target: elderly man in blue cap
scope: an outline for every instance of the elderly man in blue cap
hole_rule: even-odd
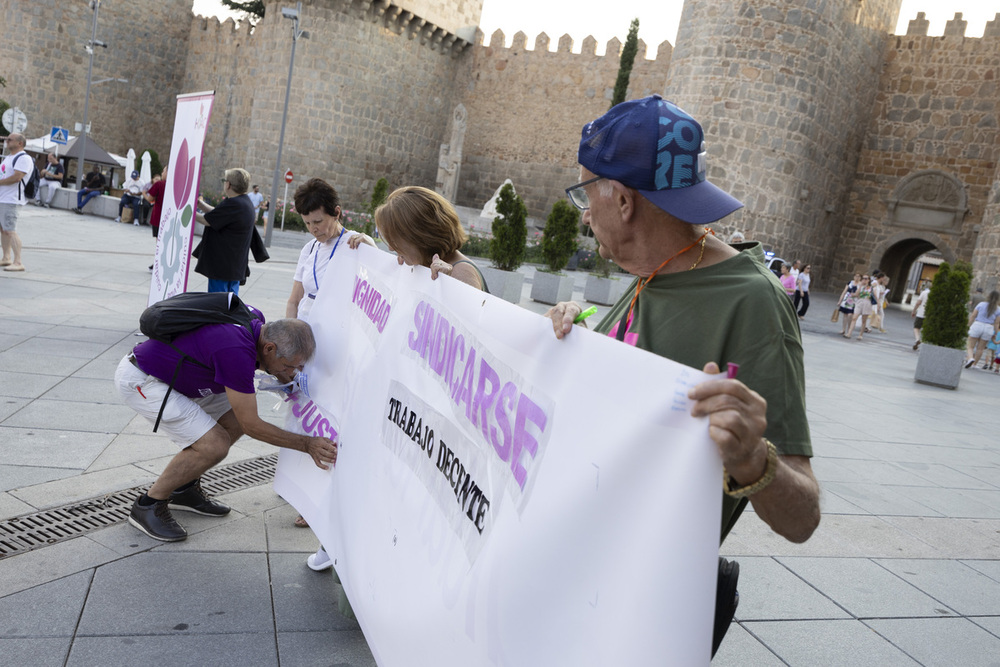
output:
[[[138,214],[144,187],[144,183],[141,179],[138,171],[132,171],[129,178],[122,184],[123,192],[119,205],[118,215],[114,222],[120,222],[124,207],[129,207],[133,213],[133,224],[138,226],[140,223]]]
[[[748,503],[773,531],[794,542],[807,541],[820,522],[819,488],[810,466],[811,442],[806,416],[803,354],[797,316],[777,279],[765,267],[759,243],[727,245],[705,227],[742,207],[742,203],[707,180],[704,131],[697,121],[674,104],[655,96],[622,103],[583,128],[578,154],[581,182],[566,190],[600,244],[600,253],[637,277],[631,287],[597,327],[597,332],[720,377],[692,388],[693,415],[708,417],[709,434],[718,447],[726,473],[722,481],[723,509],[719,532],[723,541]],[[714,653],[735,612],[737,564],[720,558]],[[558,338],[568,335],[583,307],[574,302],[562,302],[548,311]]]

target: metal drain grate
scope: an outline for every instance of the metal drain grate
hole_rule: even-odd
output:
[[[36,549],[79,536],[126,520],[136,496],[146,491],[148,487],[142,486],[128,489],[61,507],[0,521],[0,559]],[[210,494],[217,495],[228,493],[270,482],[274,476],[278,455],[272,454],[267,456],[239,462],[211,469],[202,476],[202,486]]]

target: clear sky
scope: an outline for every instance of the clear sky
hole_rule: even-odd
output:
[[[615,36],[624,42],[631,20],[636,17],[640,19],[639,37],[645,41],[648,48],[647,57],[655,57],[656,46],[665,40],[675,43],[683,0],[619,0],[612,2],[593,0],[484,0],[480,27],[486,35],[486,40],[498,28],[504,32],[508,46],[515,32],[524,31],[528,38],[528,47],[532,47],[537,34],[544,31],[550,38],[550,48],[555,49],[562,34],[568,34],[574,39],[574,50],[578,51],[584,38],[590,35],[598,41],[598,54],[603,53],[606,43]],[[968,23],[966,36],[981,37],[986,23],[1000,11],[1000,0],[952,0],[946,3],[939,0],[903,0],[896,33],[905,34],[909,20],[922,10],[930,22],[929,35],[942,35],[946,21],[959,11]],[[193,0],[195,12],[205,15],[226,15],[218,0]]]

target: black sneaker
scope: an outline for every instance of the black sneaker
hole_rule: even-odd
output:
[[[175,521],[168,507],[168,501],[164,500],[158,501],[149,506],[140,506],[137,498],[132,507],[128,521],[132,525],[153,539],[169,542],[181,541],[187,538],[187,531]]]
[[[712,658],[715,655],[735,615],[739,602],[739,597],[737,586],[739,575],[739,566],[738,562],[719,557],[716,601],[713,634]]]
[[[173,492],[169,500],[169,508],[173,510],[188,511],[208,516],[226,516],[230,511],[230,507],[209,498],[202,489],[199,479],[190,487],[182,491]]]

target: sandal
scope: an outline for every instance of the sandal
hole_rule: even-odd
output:
[[[294,520],[294,526],[302,528],[308,528],[309,526],[308,522],[300,515]]]

